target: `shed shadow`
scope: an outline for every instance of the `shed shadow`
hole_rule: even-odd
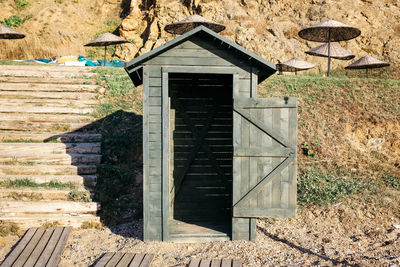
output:
[[[291,242],[285,239],[281,238],[276,235],[270,233],[265,229],[259,226],[257,226],[257,230],[261,231],[264,235],[270,238],[275,241],[283,243],[291,247],[292,248],[296,249],[305,254],[315,256],[321,259],[326,261],[330,261],[333,265],[339,265],[356,267],[360,265],[351,264],[345,260],[337,260],[324,255],[319,254],[309,249],[302,247]]]
[[[142,115],[131,112],[120,110],[92,122],[78,129],[62,134],[55,135],[45,140],[45,142],[60,141],[66,144],[72,142],[66,135],[76,133],[101,134],[101,140],[95,139],[91,142],[101,142],[101,162],[96,164],[97,178],[97,182],[94,188],[91,183],[94,173],[90,173],[81,166],[92,164],[82,162],[74,151],[73,146],[68,145],[72,149],[66,149],[71,158],[72,165],[77,166],[78,174],[84,178],[85,184],[85,189],[94,192],[92,200],[101,204],[101,208],[97,215],[99,216],[103,225],[109,227],[114,233],[122,235],[126,237],[132,237],[142,239],[142,227],[136,224],[141,224],[142,212],[142,130]],[[135,232],[121,228],[124,224],[126,226],[130,224],[137,225]],[[78,140],[72,140],[78,143],[86,141]]]

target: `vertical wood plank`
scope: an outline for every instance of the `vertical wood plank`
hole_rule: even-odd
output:
[[[240,91],[239,85],[240,87],[239,82],[239,75],[238,73],[234,73],[233,76],[233,96],[234,100],[236,98],[240,98],[240,94],[239,89]]]
[[[170,130],[169,129],[170,120],[169,119],[170,101],[168,93],[168,73],[163,71],[162,74],[162,137],[162,199],[162,233],[163,241],[168,241],[168,230],[169,208],[169,152],[169,134]]]
[[[58,241],[56,246],[46,266],[57,266],[60,260],[61,254],[63,251],[67,241],[70,233],[72,229],[72,227],[60,227],[58,228],[63,228],[63,230],[59,240]]]
[[[15,261],[21,253],[23,251],[34,235],[38,228],[32,228],[28,229],[21,240],[20,240],[18,244],[3,262],[1,266],[7,267],[12,266]]]
[[[297,185],[296,187],[297,181],[297,147],[298,143],[297,139],[298,123],[298,113],[297,108],[290,108],[289,111],[289,142],[291,145],[295,150],[295,159],[293,163],[289,168],[289,181],[288,179],[289,187],[289,198],[288,203],[289,201],[289,207],[294,208],[296,207],[297,199]]]
[[[25,265],[26,266],[34,266],[44,249],[48,242],[51,236],[54,231],[54,229],[46,229],[45,232],[38,243],[26,262]]]
[[[258,70],[252,66],[250,75],[251,85],[251,93],[250,97],[253,98],[258,98]]]
[[[271,207],[274,208],[279,208],[280,206],[280,193],[281,191],[280,180],[277,180],[272,183],[272,196]],[[280,129],[281,121],[281,113],[279,108],[273,108],[272,111],[272,125],[273,129],[277,131],[278,130]],[[272,158],[272,166],[277,166],[283,159],[281,158]],[[281,145],[276,142],[272,142],[272,146],[274,147],[278,147]]]
[[[150,266],[154,256],[153,254],[145,254],[145,255],[140,265],[140,267],[148,267]]]
[[[231,259],[223,259],[222,262],[221,267],[231,267],[232,261]]]
[[[251,241],[255,241],[256,239],[256,220],[258,219],[254,218],[250,218],[249,221],[250,219],[249,228],[249,240]]]
[[[281,173],[281,186],[280,191],[281,193],[280,208],[288,208],[289,206],[289,183],[288,185],[289,176],[288,178],[289,172],[288,170],[290,167],[284,169]],[[281,108],[280,111],[280,133],[282,137],[289,141],[289,145],[290,144],[289,137],[289,109],[287,108]]]
[[[110,253],[110,252],[108,253],[104,253],[100,260],[96,263],[95,267],[104,267],[114,255],[114,253]]]
[[[149,67],[144,65],[143,70],[143,123],[143,237],[144,241],[150,241],[151,239],[149,234],[150,230],[149,191],[149,129]]]
[[[221,260],[217,259],[213,259],[211,263],[211,267],[220,267],[221,265]]]
[[[169,163],[169,190],[169,203],[170,201],[169,210],[169,218],[173,219],[174,215],[173,202],[172,200],[175,195],[175,191],[174,180],[174,158],[174,139],[173,134],[175,130],[175,119],[176,115],[175,111],[176,110],[171,108],[171,100],[170,103],[170,119],[169,117],[170,123],[169,125],[170,129],[170,140],[169,138],[170,145],[170,149],[169,154],[170,158]]]
[[[194,259],[193,261],[192,259],[189,265],[189,267],[199,267],[200,261],[200,259]]]
[[[242,264],[241,260],[235,259],[233,259],[232,266],[233,267],[241,267],[242,265]]]
[[[129,266],[130,267],[139,267],[145,256],[145,254],[135,254],[135,255]]]
[[[125,253],[121,259],[116,266],[117,267],[127,267],[129,265],[133,258],[135,254],[131,253]]]
[[[249,166],[248,185],[247,190],[248,190],[256,185],[258,176],[257,173],[257,167],[258,157],[248,157],[249,162]],[[249,123],[248,124],[248,139],[249,137],[248,145],[245,146],[247,147],[258,147],[258,138],[260,131],[253,124]],[[257,198],[253,198],[249,200],[249,207],[257,207]],[[257,110],[253,109],[250,109],[249,112],[252,116],[257,116]]]
[[[54,250],[54,249],[58,242],[63,231],[63,227],[56,227],[53,232],[51,237],[42,253],[39,258],[35,266],[45,266],[52,254]]]
[[[210,267],[211,260],[209,259],[202,259],[200,263],[199,267]]]
[[[113,256],[105,266],[106,267],[115,267],[124,255],[124,253],[120,252],[115,252]]]

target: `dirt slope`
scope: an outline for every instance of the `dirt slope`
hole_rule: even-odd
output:
[[[339,0],[301,0],[297,1],[289,0],[278,1],[244,0],[221,1],[205,0],[153,0],[143,1],[131,0],[131,14],[122,22],[121,35],[126,38],[134,40],[134,44],[124,45],[117,51],[117,55],[125,59],[130,59],[170,40],[175,37],[163,30],[166,24],[180,20],[192,14],[198,14],[227,26],[221,34],[250,50],[275,63],[279,60],[284,61],[296,56],[318,64],[319,68],[326,69],[326,60],[306,55],[304,51],[320,45],[320,43],[306,42],[297,35],[298,31],[304,27],[314,25],[326,19],[333,19],[360,28],[362,32],[361,36],[353,40],[339,44],[352,51],[358,58],[368,54],[398,65],[400,61],[400,52],[398,48],[400,43],[400,0],[357,0],[353,1]],[[333,68],[350,63],[347,61],[333,60]]]

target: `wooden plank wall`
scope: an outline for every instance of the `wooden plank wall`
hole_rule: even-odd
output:
[[[150,60],[144,64],[143,73],[143,97],[144,101],[143,116],[143,132],[144,182],[143,189],[144,213],[144,241],[158,241],[162,240],[162,139],[162,75],[161,71],[162,67],[171,66],[187,66],[229,68],[235,68],[239,74],[236,77],[237,82],[234,86],[234,97],[243,98],[251,96],[250,92],[254,86],[254,80],[257,75],[251,75],[252,69],[247,63],[237,59],[229,50],[229,48],[223,48],[219,49],[215,45],[200,39],[193,38]],[[250,223],[250,219],[244,218],[232,220],[233,228],[238,230],[240,234],[234,235],[234,239],[244,239],[249,240],[252,231],[255,231],[255,225]],[[244,223],[247,227],[242,227]],[[254,230],[250,231],[251,226]]]

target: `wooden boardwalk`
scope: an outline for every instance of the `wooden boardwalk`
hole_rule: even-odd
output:
[[[242,263],[240,260],[234,259],[212,259],[214,260],[206,259],[196,259],[191,261],[188,267],[242,267]]]
[[[50,267],[57,266],[60,260],[60,257],[66,244],[69,235],[72,228],[70,227],[58,227],[49,229],[41,228],[30,228],[16,246],[10,253],[0,266],[1,267],[6,267],[13,266],[17,267],[24,266],[28,267],[33,266],[45,266]]]
[[[105,253],[95,266],[96,267],[116,267],[114,266],[122,267],[149,267],[153,259],[154,255],[150,254],[136,254],[132,253],[112,252],[107,252],[109,253]]]

